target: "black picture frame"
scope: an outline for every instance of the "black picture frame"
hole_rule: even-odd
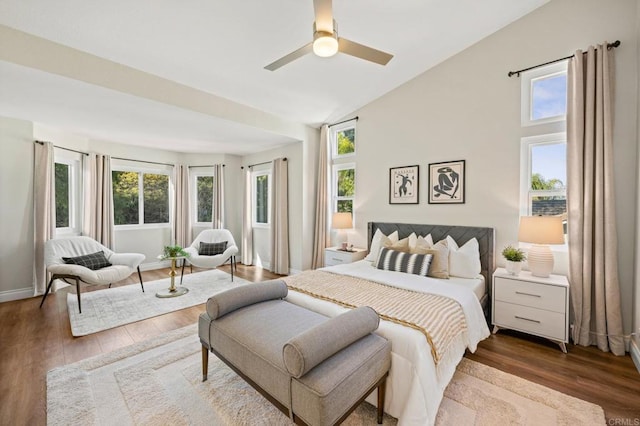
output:
[[[410,166],[396,167],[389,169],[389,204],[419,204],[419,165],[414,165]]]
[[[465,171],[466,165],[464,160],[459,160],[455,161],[449,161],[429,164],[429,177],[428,204],[465,204],[465,198],[466,176]]]

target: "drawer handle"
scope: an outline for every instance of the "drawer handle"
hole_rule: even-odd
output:
[[[540,298],[541,296],[542,295],[533,294],[522,292],[516,291],[515,293],[520,295],[524,295],[534,297]]]
[[[342,259],[340,258],[332,258],[332,260],[337,261],[342,261]]]
[[[523,320],[540,324],[542,322],[540,321],[531,319],[518,316],[515,316],[515,318]]]

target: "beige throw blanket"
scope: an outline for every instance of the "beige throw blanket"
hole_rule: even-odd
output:
[[[299,292],[346,307],[353,308],[363,306],[369,306],[376,310],[379,316],[383,319],[415,329],[423,333],[429,343],[436,366],[455,337],[468,329],[462,308],[457,301],[443,296],[417,292],[354,277],[314,270],[283,278],[290,289]]]

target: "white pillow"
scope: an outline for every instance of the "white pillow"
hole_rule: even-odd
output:
[[[415,243],[412,248],[410,239],[410,248],[411,252],[416,252],[417,250],[424,249],[429,249],[433,247],[434,243],[432,238],[430,234],[429,234],[425,237],[421,236],[417,237]]]
[[[411,233],[408,237],[408,244],[409,250],[410,252],[414,250],[417,242],[418,237],[415,233]]]
[[[475,278],[479,276],[481,271],[481,266],[479,252],[479,245],[477,239],[473,238],[466,243],[461,247],[458,246],[454,239],[447,235],[446,239],[449,250],[449,275],[464,278]]]
[[[398,242],[399,238],[397,230],[388,236],[384,235],[379,229],[377,229],[372,239],[369,253],[364,260],[375,261],[377,260],[379,252],[386,242],[394,243]]]

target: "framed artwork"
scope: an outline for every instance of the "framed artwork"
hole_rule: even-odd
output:
[[[390,168],[389,175],[389,204],[419,204],[419,168],[418,164],[413,166],[409,166]]]
[[[453,161],[429,164],[429,183],[428,204],[453,204],[465,202],[465,160]]]

